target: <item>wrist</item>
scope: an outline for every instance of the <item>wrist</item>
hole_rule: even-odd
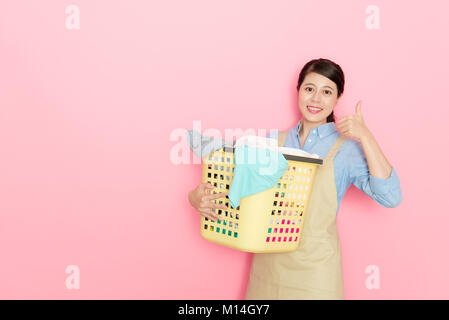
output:
[[[372,139],[373,137],[372,133],[366,128],[362,133],[361,137],[360,138],[361,143],[362,141],[366,141]]]

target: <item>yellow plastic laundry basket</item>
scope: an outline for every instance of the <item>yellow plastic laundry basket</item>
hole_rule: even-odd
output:
[[[212,201],[225,205],[227,209],[214,209],[222,219],[221,223],[218,219],[214,222],[205,217],[201,217],[201,236],[207,240],[243,251],[257,253],[282,252],[294,251],[298,248],[302,232],[308,202],[314,179],[315,173],[319,165],[323,163],[322,159],[297,156],[283,153],[284,157],[288,162],[288,168],[275,186],[259,193],[245,197],[240,200],[240,206],[234,209],[231,207],[228,196]],[[215,186],[213,194],[229,191],[232,181],[235,164],[233,147],[224,147],[203,158],[202,175],[202,183],[207,182]]]

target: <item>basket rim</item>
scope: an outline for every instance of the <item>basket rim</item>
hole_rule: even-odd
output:
[[[286,160],[298,161],[302,162],[313,163],[322,165],[323,163],[323,159],[319,158],[312,158],[299,156],[288,154],[282,153]],[[233,146],[224,146],[222,149],[225,151],[223,152],[234,153],[235,151],[235,147]]]

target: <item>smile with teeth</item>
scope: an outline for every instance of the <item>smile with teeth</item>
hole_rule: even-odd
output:
[[[315,114],[323,110],[322,109],[322,108],[311,106],[307,106],[308,111]]]

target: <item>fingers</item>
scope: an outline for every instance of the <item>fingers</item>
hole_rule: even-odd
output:
[[[201,206],[199,207],[204,208],[222,209],[226,210],[228,208],[227,206],[223,204],[215,203],[206,200],[201,202]]]
[[[337,123],[338,123],[351,120],[353,119],[353,115],[348,115],[350,116],[346,116],[339,119]]]
[[[337,129],[341,131],[345,131],[353,129],[352,128],[352,126],[348,125],[344,125],[342,126],[338,126]]]
[[[198,210],[200,214],[207,218],[208,218],[212,221],[215,222],[215,220],[222,220],[220,216],[214,213],[213,209],[209,208],[201,208]]]
[[[204,183],[204,187],[208,189],[212,189],[215,187],[209,183]]]
[[[222,192],[220,193],[209,195],[203,196],[203,200],[205,201],[212,200],[216,199],[223,198],[229,193],[226,192]]]
[[[353,122],[352,121],[351,119],[341,119],[337,122],[337,126],[340,126],[345,125]]]

